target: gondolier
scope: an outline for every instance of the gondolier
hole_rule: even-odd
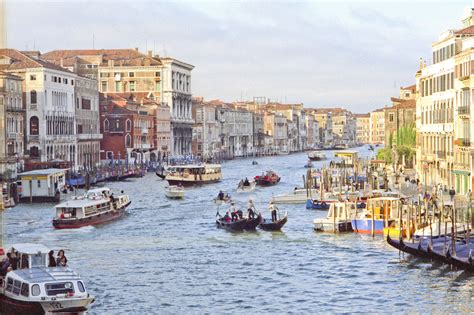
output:
[[[250,219],[254,219],[255,215],[255,207],[253,202],[251,198],[250,200],[249,198],[247,206],[248,212],[248,218]]]
[[[270,202],[269,208],[271,213],[272,218],[272,222],[276,222],[278,220],[277,217],[277,212],[278,208],[272,203],[274,202]]]

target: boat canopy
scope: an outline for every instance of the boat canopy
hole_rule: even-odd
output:
[[[33,255],[40,253],[44,253],[48,254],[50,250],[50,249],[43,245],[30,243],[18,243],[20,244],[16,244],[12,245],[12,249],[13,248],[20,253],[26,254]]]

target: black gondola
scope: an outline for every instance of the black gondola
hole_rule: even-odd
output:
[[[244,230],[248,231],[255,230],[261,220],[261,215],[259,214],[258,216],[253,219],[250,219],[244,218],[236,221],[232,221],[226,222],[223,217],[218,217],[220,218],[216,219],[216,224],[218,228],[221,228],[233,231],[244,231]]]
[[[256,228],[260,223],[262,219],[262,218],[261,214],[258,214],[257,217],[256,217],[252,219],[247,219],[247,221],[244,229],[248,231],[255,230]]]
[[[162,179],[164,180],[166,176],[167,175],[165,175],[162,173],[156,172],[156,175]]]
[[[275,222],[273,222],[270,220],[264,219],[262,218],[260,223],[259,226],[262,230],[271,231],[278,231],[287,223],[288,217],[287,212],[285,212],[285,214],[283,218]]]

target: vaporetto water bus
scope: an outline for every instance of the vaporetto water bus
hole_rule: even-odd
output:
[[[87,191],[84,195],[75,197],[56,206],[56,216],[53,220],[53,226],[58,229],[73,228],[79,228],[84,226],[101,224],[107,222],[117,219],[123,216],[126,208],[131,202],[128,195],[122,194],[115,196],[112,194],[109,188],[104,187],[94,189]]]
[[[12,246],[18,253],[18,269],[9,271],[3,279],[0,289],[0,302],[2,314],[35,314],[68,313],[75,313],[87,311],[89,305],[94,302],[94,297],[89,294],[83,281],[79,275],[68,267],[48,267],[48,254],[50,250],[43,245],[23,243]]]
[[[176,185],[189,186],[207,184],[218,182],[222,179],[222,173],[220,164],[203,164],[201,165],[180,165],[172,166],[168,168],[168,173],[165,178],[168,181],[169,185]]]

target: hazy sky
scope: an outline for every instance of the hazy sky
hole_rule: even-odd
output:
[[[398,95],[398,87],[414,84],[420,56],[430,60],[430,45],[444,30],[461,27],[460,22],[465,8],[473,4],[469,1],[460,2],[372,1],[218,1],[210,2],[188,1],[41,1],[7,0],[8,16],[8,46],[22,50],[35,48],[44,52],[56,49],[92,49],[94,37],[95,48],[128,48],[139,47],[144,53],[147,49],[154,49],[156,54],[165,55],[193,64],[193,94],[209,99],[238,100],[250,100],[255,96],[264,96],[276,101],[302,102],[308,107],[342,106],[356,112],[364,112],[390,104],[390,96]]]

